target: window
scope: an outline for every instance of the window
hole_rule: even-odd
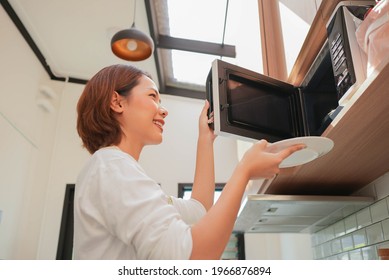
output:
[[[178,197],[186,199],[189,199],[191,196],[193,184],[191,183],[179,183],[178,186]],[[220,195],[223,188],[225,184],[223,183],[218,183],[216,184],[215,185],[215,191],[214,202],[216,202]]]
[[[148,15],[151,34],[156,46],[154,54],[156,59],[160,89],[161,93],[204,99],[205,95],[205,82],[213,60],[220,59],[230,62],[257,72],[262,72],[262,66],[258,9],[258,0],[246,0],[244,4],[238,0],[188,0],[184,1],[176,0],[145,0]]]
[[[56,259],[59,260],[68,260],[72,259],[73,253],[73,240],[74,218],[74,202],[75,184],[67,184],[66,186],[64,202],[61,222],[60,233],[57,250],[57,254]]]
[[[244,232],[237,232],[233,231],[224,251],[222,255],[221,259],[226,260],[244,260],[245,258]],[[186,199],[190,199],[191,195],[193,184],[191,183],[178,183],[178,197]],[[214,201],[216,202],[220,195],[224,187],[225,183],[216,183],[215,186],[215,196]]]

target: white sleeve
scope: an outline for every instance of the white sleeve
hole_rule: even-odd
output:
[[[123,243],[133,245],[137,253],[138,258],[143,259],[189,259],[192,249],[192,238],[190,226],[182,220],[181,216],[175,207],[169,204],[159,185],[153,180],[148,177],[138,165],[129,161],[123,161],[123,163],[107,164],[98,175],[98,185],[94,194],[96,207],[101,214],[104,225],[111,234],[118,237]]]
[[[180,214],[185,222],[190,225],[194,224],[198,221],[206,214],[206,210],[202,204],[198,201],[194,199],[185,200],[181,198],[171,197],[170,196],[172,203],[177,210]]]

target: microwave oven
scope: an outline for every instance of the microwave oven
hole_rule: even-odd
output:
[[[214,119],[212,126],[216,134],[250,141],[264,139],[270,142],[274,142],[295,137],[321,135],[332,119],[340,111],[333,74],[328,44],[324,45],[300,87],[296,87],[287,83],[217,59],[213,63],[206,82],[206,95],[210,105],[209,114],[213,111]]]
[[[290,138],[305,136],[320,136],[340,111],[343,107],[342,101],[356,83],[364,79],[360,74],[364,65],[353,52],[361,52],[359,48],[355,49],[356,45],[355,34],[347,23],[352,18],[360,18],[371,6],[372,1],[347,1],[339,3],[327,26],[328,34],[328,39],[323,45],[299,87],[284,82],[218,59],[213,62],[206,81],[206,97],[210,103],[209,115],[213,112],[215,122],[211,125],[217,135],[227,136],[250,141],[264,139],[270,142],[274,142]]]
[[[351,97],[351,93],[366,79],[367,65],[367,56],[359,46],[355,35],[358,27],[363,20],[367,12],[375,5],[375,1],[342,1],[335,8],[326,26],[331,58],[338,97],[340,104],[344,104]]]

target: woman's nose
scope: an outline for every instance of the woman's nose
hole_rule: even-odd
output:
[[[159,105],[159,110],[161,115],[165,118],[168,114],[168,112],[166,108],[165,108],[161,105]]]

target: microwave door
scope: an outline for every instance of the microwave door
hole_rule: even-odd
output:
[[[282,87],[274,84],[270,84],[266,81],[259,79],[256,81],[248,81],[241,77],[230,75],[229,82],[239,82],[239,87],[229,87],[227,91],[227,104],[225,112],[220,115],[227,118],[226,123],[235,128],[243,129],[243,133],[250,135],[250,132],[256,140],[265,139],[270,142],[274,142],[293,137],[299,136],[297,129],[299,118],[298,111],[296,107],[297,103],[295,99],[296,95],[296,90],[292,87]]]
[[[218,60],[213,64],[212,75],[213,84],[212,89],[213,101],[215,117],[215,133],[221,135],[252,140],[256,140],[265,139],[270,142],[274,142],[289,138],[300,136],[299,128],[301,120],[298,116],[298,108],[295,107],[299,105],[297,90],[291,85],[246,69]]]
[[[209,107],[207,113],[209,119],[214,116],[214,110],[213,91],[212,72],[212,68],[209,72],[209,73],[206,80],[206,99],[209,103]],[[214,122],[212,122],[208,124],[213,130],[215,129],[214,124]]]

